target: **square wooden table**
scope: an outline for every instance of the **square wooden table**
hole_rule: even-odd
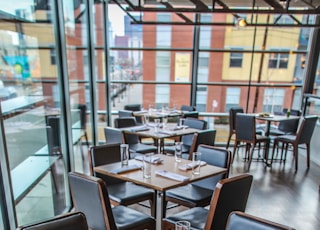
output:
[[[160,164],[152,164],[151,169],[151,178],[147,179],[143,177],[143,171],[138,169],[133,171],[117,174],[111,172],[122,167],[120,162],[99,166],[94,168],[95,172],[110,176],[116,178],[121,179],[125,181],[132,182],[155,190],[156,196],[156,213],[157,229],[161,229],[164,208],[165,192],[170,189],[178,187],[199,180],[227,172],[227,169],[210,165],[201,166],[200,175],[193,175],[191,170],[184,171],[179,169],[179,166],[184,164],[191,163],[191,161],[183,159],[180,163],[175,162],[175,158],[171,156],[161,155],[154,155],[159,157],[164,161]],[[156,174],[156,170],[164,170],[184,176],[189,177],[189,180],[185,181],[179,181],[160,176]],[[129,161],[129,165],[142,165],[142,161],[131,159]]]
[[[153,139],[157,140],[156,143],[158,147],[158,153],[162,153],[163,151],[164,139],[167,138],[171,138],[173,137],[196,133],[196,132],[200,131],[199,129],[189,128],[189,127],[181,129],[176,129],[177,125],[173,123],[168,123],[165,127],[161,128],[158,128],[158,132],[155,131],[155,123],[149,123],[149,125],[145,126],[138,126],[123,128],[122,129],[125,133],[134,134],[135,134],[141,137],[153,138]],[[144,127],[148,129],[149,130],[143,130]]]

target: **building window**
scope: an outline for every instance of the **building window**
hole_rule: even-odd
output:
[[[171,26],[163,25],[157,25],[156,30],[157,31],[156,36],[156,43],[157,47],[162,48],[166,48],[171,47]],[[162,14],[158,13],[157,16],[157,21],[165,22],[169,22],[171,19],[171,15],[169,14]]]
[[[228,87],[226,91],[226,107],[225,109],[227,113],[230,109],[230,108],[239,106],[240,98],[240,92],[241,92],[240,88],[230,87]]]
[[[156,54],[156,81],[161,82],[170,80],[170,52],[162,52],[158,51]]]
[[[243,53],[239,52],[231,52],[230,55],[230,60],[229,67],[242,67],[243,55]],[[239,50],[244,50],[240,48],[238,48],[236,49]],[[235,50],[235,48],[231,48],[231,50]]]
[[[197,81],[203,83],[204,83],[208,82],[209,68],[209,53],[201,53],[199,54],[198,65],[198,77]]]
[[[200,29],[200,42],[199,44],[200,48],[210,48],[211,46],[211,26],[201,26]],[[202,14],[201,17],[201,22],[212,22],[212,14]]]
[[[161,109],[163,104],[168,104],[170,101],[170,89],[169,85],[156,85],[156,109]]]
[[[197,86],[196,104],[197,111],[201,112],[205,112],[206,111],[207,99],[207,86]]]
[[[288,67],[288,63],[289,55],[288,53],[271,53],[269,56],[269,62],[268,67],[274,69],[284,69]],[[284,51],[283,49],[282,51]]]
[[[284,100],[285,90],[284,89],[270,88],[266,88],[264,92],[263,111],[264,112],[274,113],[275,112],[282,112],[283,104]]]

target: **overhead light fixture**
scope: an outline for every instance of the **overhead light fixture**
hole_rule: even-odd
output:
[[[247,26],[247,21],[243,18],[239,17],[238,19],[237,17],[236,24],[237,29],[238,28],[242,28]]]

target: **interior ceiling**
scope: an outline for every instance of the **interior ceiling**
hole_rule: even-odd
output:
[[[214,13],[212,14],[222,13],[233,14],[235,18],[239,18],[241,14],[249,14],[253,15],[262,14],[266,14],[289,15],[294,21],[294,23],[277,25],[276,23],[270,24],[247,23],[247,26],[272,26],[305,27],[318,27],[319,23],[302,22],[297,19],[295,15],[316,15],[320,16],[320,0],[239,0],[112,0],[111,3],[114,3],[120,6],[131,18],[133,24],[166,24],[189,25],[223,25],[225,26],[230,25],[234,26],[234,23],[205,23],[198,21],[192,19],[185,14],[190,13],[196,13],[200,14],[207,13]],[[159,21],[147,21],[143,20],[143,17],[134,17],[136,12],[156,12],[175,13],[180,17],[180,21],[163,22]]]

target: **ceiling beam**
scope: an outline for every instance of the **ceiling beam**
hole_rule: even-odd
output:
[[[185,13],[226,13],[235,14],[233,13],[242,14],[296,14],[313,15],[320,14],[320,7],[313,9],[303,9],[301,8],[297,9],[297,8],[285,10],[282,8],[281,10],[277,9],[263,8],[256,9],[258,8],[251,9],[253,8],[231,8],[233,9],[225,8],[216,8],[213,10],[209,9],[205,10],[201,10],[194,8],[178,8],[168,9],[164,8],[148,7],[135,7],[135,9],[134,10],[129,8],[125,9],[128,11],[151,12],[161,12],[174,13],[178,12]]]

